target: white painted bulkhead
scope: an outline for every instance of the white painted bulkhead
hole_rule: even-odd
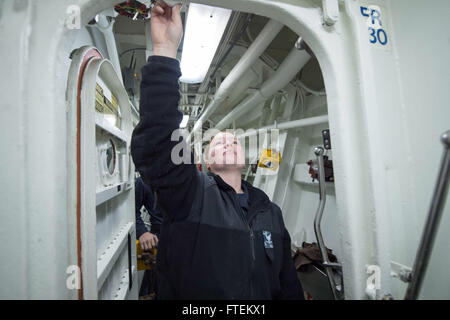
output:
[[[447,0],[432,1],[408,0],[339,1],[339,19],[334,26],[324,26],[320,1],[204,0],[192,2],[216,5],[269,17],[282,22],[302,37],[311,48],[319,62],[326,88],[326,105],[322,103],[319,114],[328,114],[329,124],[288,131],[285,152],[272,198],[282,209],[293,243],[298,246],[304,241],[313,242],[312,221],[318,201],[316,187],[295,180],[295,166],[313,158],[312,147],[320,143],[320,131],[330,127],[335,180],[328,195],[322,228],[326,245],[336,253],[343,266],[346,299],[366,299],[367,265],[378,265],[381,269],[381,289],[377,291],[377,299],[388,293],[402,300],[406,285],[391,275],[391,261],[412,267],[431,198],[442,151],[439,136],[450,127],[449,91],[450,63],[447,58],[450,52],[450,41],[445,23],[450,4]],[[98,13],[113,6],[116,0],[46,1],[46,7],[51,6],[53,17],[37,1],[0,1],[0,48],[1,66],[7,77],[2,77],[1,84],[6,95],[2,98],[1,126],[6,133],[1,140],[2,152],[2,187],[1,262],[0,271],[3,287],[0,293],[1,298],[48,299],[77,299],[78,291],[66,289],[66,267],[77,264],[76,215],[76,153],[74,120],[77,114],[65,101],[72,50],[84,45],[94,45],[107,57],[106,43],[89,39],[86,29],[69,30],[64,26],[67,6],[76,4],[81,6],[81,26],[85,25]],[[450,283],[445,271],[450,268],[450,260],[446,256],[450,226],[450,211],[447,204],[421,296],[425,299],[449,299]],[[386,46],[373,42],[360,7],[375,5],[381,9],[381,19],[387,38]],[[317,101],[306,101],[305,117],[309,116],[308,111]]]

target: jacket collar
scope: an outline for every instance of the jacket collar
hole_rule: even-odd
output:
[[[241,179],[241,183],[247,188],[249,195],[250,211],[260,211],[271,208],[271,202],[267,195],[261,190],[252,186],[251,184]],[[223,190],[236,192],[229,184],[228,184],[218,175],[208,171],[207,175],[214,178],[219,188]]]

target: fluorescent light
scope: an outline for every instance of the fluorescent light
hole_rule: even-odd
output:
[[[208,70],[228,22],[232,11],[230,10],[193,3],[190,3],[187,18],[185,35],[181,61],[181,68],[182,74],[181,81],[187,83],[198,83],[202,82]]]
[[[187,125],[189,119],[189,115],[183,115],[183,118],[179,126],[181,128],[185,128]]]

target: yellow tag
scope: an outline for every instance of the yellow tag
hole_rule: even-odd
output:
[[[118,128],[120,127],[120,117],[118,101],[116,97],[110,92],[111,98],[111,102],[105,94],[104,90],[99,83],[96,84],[95,105],[95,110],[99,113],[101,113],[104,119],[109,123],[114,126]]]
[[[137,267],[138,271],[145,270],[147,270],[151,268],[143,262],[145,260],[137,258]],[[136,240],[136,253],[137,257],[138,257],[142,256],[143,252],[143,251],[139,243],[139,240]]]
[[[275,171],[277,170],[281,162],[281,154],[278,152],[273,152],[273,154],[271,149],[263,149],[261,157],[260,157],[258,166],[264,168],[269,169]]]

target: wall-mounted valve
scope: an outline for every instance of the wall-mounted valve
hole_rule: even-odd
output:
[[[328,159],[328,156],[322,156],[323,158],[324,169],[325,175],[325,181],[328,182],[334,182],[333,161]],[[310,176],[311,174],[312,182],[319,179],[319,172],[318,161],[316,160],[310,160],[306,163],[310,166],[309,171]]]
[[[329,156],[322,155],[323,159],[325,182],[334,182],[333,161],[329,160]],[[310,160],[306,163],[310,166],[309,169],[309,174],[311,175],[312,181],[319,180],[319,164],[317,160]],[[323,144],[325,150],[331,150],[331,146],[330,129],[322,130]]]

